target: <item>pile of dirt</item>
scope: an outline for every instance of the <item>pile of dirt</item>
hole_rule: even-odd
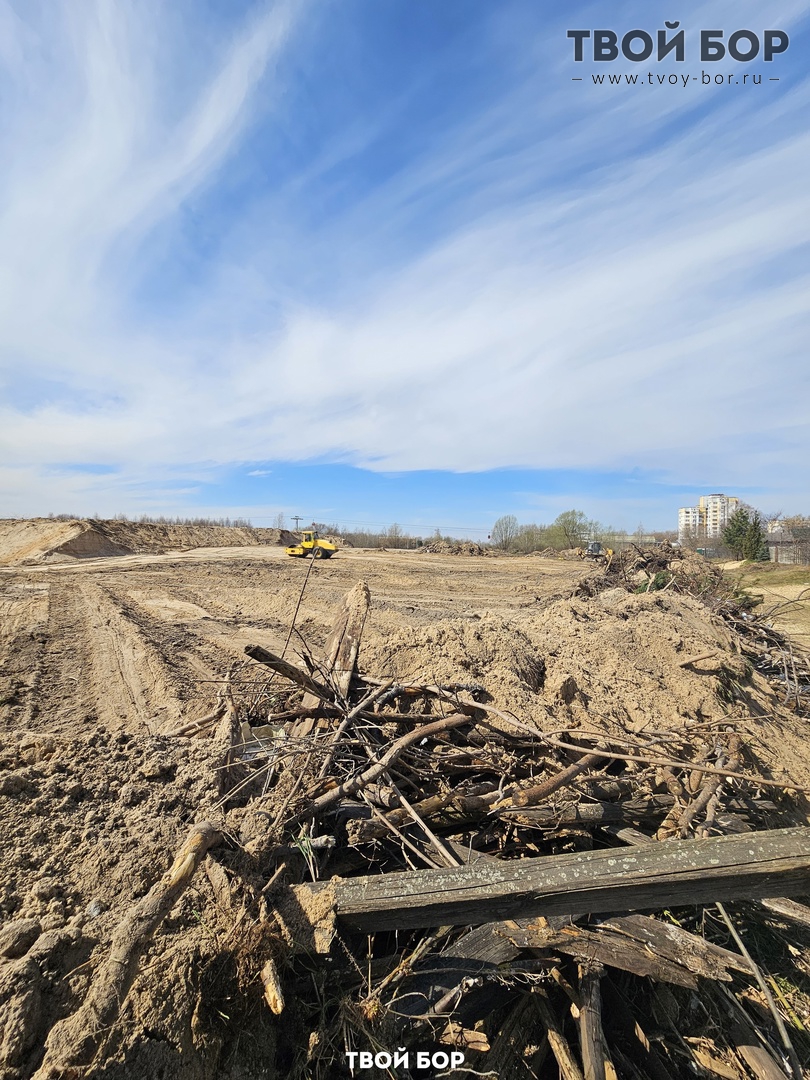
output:
[[[564,726],[591,730],[643,732],[647,730],[682,729],[737,719],[756,740],[761,759],[780,774],[788,770],[801,784],[810,784],[810,759],[805,751],[804,722],[780,708],[773,689],[743,655],[738,636],[698,600],[686,595],[658,592],[637,594],[615,586],[594,596],[556,600],[536,613],[530,608],[508,621],[487,613],[471,618],[442,620],[423,630],[404,628],[376,641],[366,639],[361,655],[363,668],[404,681],[446,683],[478,683],[485,687],[492,704],[549,730]],[[775,742],[771,735],[777,727],[783,738]],[[684,662],[703,655],[708,657],[694,664]]]
[[[332,544],[338,549],[345,548],[350,548],[354,546],[351,542],[344,537],[336,534],[322,534],[321,538]],[[284,541],[285,545],[292,542]]]
[[[424,553],[471,556],[482,556],[492,554],[492,549],[470,541],[453,542],[442,540],[436,540],[423,545],[419,550]]]
[[[0,521],[0,565],[10,566],[145,553],[160,553],[210,547],[235,547],[265,545],[291,545],[298,542],[298,537],[286,530],[240,527],[146,523],[111,520],[76,520],[31,519]]]

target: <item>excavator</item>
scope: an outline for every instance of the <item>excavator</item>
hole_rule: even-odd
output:
[[[329,558],[337,551],[337,546],[321,538],[316,530],[312,529],[302,531],[301,542],[297,545],[285,547],[285,552],[288,556],[302,558],[310,554],[315,558]]]

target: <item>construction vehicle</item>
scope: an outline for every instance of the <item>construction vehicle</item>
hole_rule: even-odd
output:
[[[337,549],[336,545],[320,538],[317,530],[311,529],[302,531],[301,542],[297,545],[285,547],[285,553],[289,556],[303,558],[310,554],[315,558],[330,558]]]
[[[581,559],[588,559],[609,564],[613,557],[614,553],[612,549],[604,547],[598,540],[587,541],[587,545],[584,549],[580,548],[576,550]]]

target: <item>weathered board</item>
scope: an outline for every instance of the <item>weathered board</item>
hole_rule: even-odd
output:
[[[339,698],[348,700],[350,685],[355,669],[361,639],[370,604],[370,593],[367,584],[361,580],[345,596],[333,624],[324,649],[324,669]],[[311,707],[318,704],[318,698],[313,695],[306,694],[302,702],[303,707]]]
[[[660,843],[628,850],[613,849],[511,861],[481,861],[459,868],[403,872],[335,881],[336,915],[345,926],[364,931],[417,928],[444,925],[479,925],[489,921],[586,912],[598,914],[722,900],[754,899],[781,894],[803,895],[810,892],[810,828],[803,827],[727,836],[697,841]]]

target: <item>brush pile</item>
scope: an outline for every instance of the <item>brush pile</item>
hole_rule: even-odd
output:
[[[748,936],[769,967],[792,966],[793,941],[810,942],[810,909],[776,894],[809,892],[810,829],[785,829],[807,822],[796,785],[762,766],[737,724],[710,719],[661,730],[550,728],[495,704],[483,680],[420,682],[384,670],[360,675],[355,667],[369,596],[362,584],[347,597],[321,662],[305,654],[305,668],[293,668],[257,645],[245,651],[273,674],[265,682],[233,683],[240,704],[240,761],[252,764],[231,797],[246,799],[240,843],[264,868],[264,894],[275,911],[276,931],[287,946],[273,1000],[287,1000],[285,1030],[296,1075],[450,1076],[583,1077],[800,1075],[810,1056],[805,1024],[772,976],[766,981],[742,939]],[[725,675],[729,703],[762,638],[770,650],[783,643],[718,592],[719,575],[703,561],[652,551],[622,559],[603,576],[602,590],[695,592],[705,601],[712,591],[722,618],[733,626],[743,666]],[[580,685],[573,677],[553,688],[560,716],[570,721]],[[515,665],[525,687],[540,689],[547,674],[541,657]],[[780,849],[759,878],[754,841],[778,842]],[[679,661],[685,671],[716,657],[719,649]],[[678,860],[704,854],[707,862],[693,872]],[[713,875],[717,857],[728,859],[727,874]]]

